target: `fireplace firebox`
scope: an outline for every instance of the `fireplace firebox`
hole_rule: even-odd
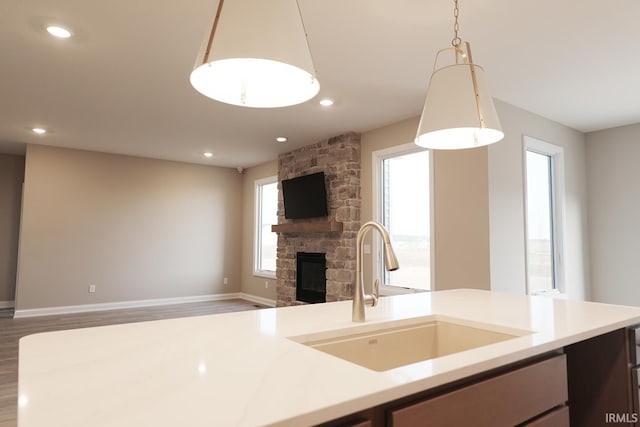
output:
[[[300,301],[312,303],[321,303],[326,302],[326,253],[315,253],[297,252],[297,259],[296,282],[296,299]]]

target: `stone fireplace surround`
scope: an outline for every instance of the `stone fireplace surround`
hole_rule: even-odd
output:
[[[296,252],[310,252],[325,253],[327,265],[326,278],[327,302],[352,299],[355,276],[356,250],[356,238],[360,225],[360,209],[361,205],[360,188],[360,133],[349,132],[287,153],[280,154],[278,158],[278,175],[279,187],[278,224],[325,222],[328,220],[342,223],[342,231],[311,231],[279,232],[278,239],[276,261],[276,305],[283,306],[306,304],[296,300]],[[285,220],[284,215],[284,208],[280,181],[317,172],[324,172],[325,176],[328,202],[329,217],[297,220]]]

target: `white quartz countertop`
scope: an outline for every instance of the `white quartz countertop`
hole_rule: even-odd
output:
[[[312,425],[565,346],[585,339],[640,322],[640,308],[537,297],[529,297],[475,290],[452,290],[381,298],[378,307],[366,309],[366,323],[351,323],[351,301],[280,308],[62,331],[31,335],[20,339],[19,360],[18,427],[53,426],[199,426]],[[375,329],[388,322],[400,323],[432,315],[443,316],[534,332],[510,340],[378,373],[292,341],[289,337],[353,328]]]

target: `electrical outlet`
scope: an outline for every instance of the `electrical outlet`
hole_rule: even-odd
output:
[[[269,285],[269,281],[265,281],[265,289],[268,289]]]
[[[228,285],[228,279],[226,276],[223,280],[223,284],[226,285]]]
[[[95,293],[96,291],[96,285],[90,284],[88,290],[89,293]]]

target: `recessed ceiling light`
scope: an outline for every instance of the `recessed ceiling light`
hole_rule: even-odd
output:
[[[65,39],[71,37],[71,32],[67,29],[63,27],[59,26],[48,26],[46,29],[48,33],[55,37]]]
[[[324,98],[319,101],[320,105],[324,106],[326,107],[331,106],[334,104],[334,100],[329,98]]]
[[[213,157],[213,153],[211,152],[204,152],[203,155],[208,158],[209,158]]]
[[[285,137],[277,137],[276,140],[277,142],[282,143],[286,142],[287,140],[287,138]]]
[[[47,133],[46,129],[36,127],[31,129],[32,131],[33,132],[37,134],[42,135],[46,133]]]

